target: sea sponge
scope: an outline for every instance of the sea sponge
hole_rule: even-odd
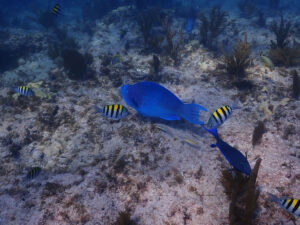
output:
[[[253,132],[252,139],[252,145],[254,146],[260,143],[261,139],[263,135],[266,130],[264,123],[261,121],[259,121],[257,126],[255,128]]]
[[[213,7],[210,11],[208,16],[205,16],[205,14],[200,14],[201,27],[200,28],[200,42],[205,46],[209,48],[212,48],[215,40],[224,30],[227,26],[228,25],[227,20],[227,14],[220,9],[220,7]]]
[[[118,217],[117,220],[114,225],[136,225],[136,223],[132,220],[131,219],[131,214],[128,212],[127,212],[123,211],[125,212],[120,212]]]
[[[222,173],[221,182],[223,186],[228,199],[230,200],[229,213],[229,224],[232,225],[240,224],[247,225],[254,225],[255,214],[258,208],[257,200],[259,196],[259,191],[256,184],[256,180],[259,168],[261,161],[260,157],[256,162],[255,166],[253,169],[249,179],[246,175],[236,172],[233,174],[227,170],[223,170]]]

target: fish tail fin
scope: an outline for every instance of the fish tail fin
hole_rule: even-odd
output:
[[[239,98],[235,99],[231,107],[233,111],[234,110],[237,109],[241,109],[241,106],[239,106],[239,99],[237,99]]]
[[[202,128],[211,134],[217,139],[219,139],[218,131],[217,128],[213,128],[209,129],[204,126],[202,126]]]
[[[95,111],[94,110],[93,114],[99,113],[102,113],[102,109],[95,105],[94,107],[93,105],[93,107]]]
[[[207,109],[202,106],[198,104],[193,104],[194,103],[190,104],[183,104],[181,109],[180,110],[180,116],[187,120],[188,121],[192,123],[201,125],[205,123],[204,122],[199,120],[200,112],[200,111],[204,111],[207,112]]]
[[[279,203],[280,201],[280,199],[276,196],[270,193],[266,193],[268,194],[268,200],[272,201],[273,202]]]

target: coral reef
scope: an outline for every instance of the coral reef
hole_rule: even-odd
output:
[[[275,65],[288,67],[296,64],[299,63],[300,55],[300,45],[295,42],[294,41],[293,46],[289,46],[289,38],[292,32],[292,23],[289,21],[285,21],[281,15],[281,17],[280,24],[275,21],[272,22],[270,26],[270,30],[275,34],[276,38],[276,42],[272,40],[271,41],[271,48],[269,52],[269,56],[273,61]]]
[[[91,224],[95,225],[130,224],[163,224],[170,225],[195,224],[212,225],[229,224],[228,219],[235,224],[281,224],[292,225],[293,221],[277,207],[271,208],[258,193],[255,183],[255,167],[251,179],[231,170],[224,172],[230,194],[226,197],[219,179],[224,160],[219,151],[215,151],[208,147],[211,142],[210,136],[199,128],[183,121],[165,121],[141,116],[125,103],[120,95],[120,86],[146,80],[158,82],[170,90],[184,102],[203,104],[210,112],[203,112],[203,117],[208,116],[218,106],[228,104],[238,97],[242,103],[242,109],[234,111],[231,118],[218,130],[230,145],[248,152],[247,158],[253,167],[257,158],[262,157],[262,164],[256,181],[271,193],[299,195],[299,126],[300,112],[299,91],[299,65],[295,59],[291,64],[295,66],[291,69],[274,67],[265,56],[260,54],[275,37],[266,27],[257,27],[257,13],[248,18],[240,18],[237,3],[232,1],[219,3],[228,11],[225,28],[211,41],[199,45],[201,21],[196,16],[200,7],[206,17],[208,25],[207,38],[214,37],[210,31],[210,13],[216,16],[219,10],[211,11],[216,1],[189,1],[117,0],[111,1],[91,0],[85,1],[60,1],[62,14],[53,17],[58,26],[40,25],[26,21],[28,4],[23,2],[24,7],[11,7],[9,1],[2,10],[10,26],[0,28],[0,39],[3,52],[0,62],[0,116],[0,220],[0,224]],[[218,42],[222,43],[228,56],[236,43],[246,30],[248,37],[247,43],[251,50],[249,66],[244,69],[242,76],[233,74],[226,77],[226,66],[221,63]],[[111,120],[99,114],[94,114],[93,106],[103,106],[108,104],[121,104],[128,108],[130,115],[119,121]],[[146,44],[137,21],[139,15],[151,13],[153,9],[153,20]],[[280,13],[268,9],[268,1],[253,0],[254,4],[263,12],[268,22],[278,17],[280,26]],[[64,60],[62,56],[65,49],[74,52],[83,70],[64,65],[70,58]],[[19,85],[25,85],[34,90],[36,96],[24,96],[16,94],[10,88]],[[299,14],[285,9],[291,3],[281,1],[284,15],[299,27]],[[297,48],[300,35],[290,31],[289,42],[284,48]],[[256,132],[258,121],[262,121],[268,129],[259,143]],[[40,167],[43,171],[34,179],[26,179],[28,168]],[[191,35],[186,27],[180,32],[190,18],[194,19],[194,26]],[[168,17],[168,29],[164,29],[161,22]],[[91,70],[95,71],[95,80],[87,79]],[[169,47],[179,51],[173,59]],[[214,17],[212,27],[217,27],[218,19]],[[54,3],[50,2],[47,10],[51,12]],[[175,47],[183,35],[180,48]],[[124,29],[128,32],[124,37],[120,35]],[[48,3],[43,1],[42,5],[45,10]],[[171,33],[168,40],[164,31]],[[171,65],[177,60],[180,66]],[[11,0],[21,6],[21,1]]]
[[[269,57],[271,58],[275,65],[279,66],[283,66],[288,67],[298,64],[300,59],[300,50],[299,46],[292,46],[294,47],[290,47],[278,48],[280,47],[270,49],[269,53]]]
[[[183,34],[182,30],[179,30],[179,32],[171,29],[170,20],[168,16],[163,17],[165,18],[160,18],[160,22],[164,32],[165,38],[167,43],[166,47],[166,51],[170,57],[174,60],[174,65],[179,65],[180,61],[180,57],[179,56],[181,48],[182,50],[183,40]],[[178,34],[178,38],[177,35],[177,33]],[[176,39],[177,36],[177,40]]]
[[[139,28],[143,36],[145,46],[148,46],[149,44],[150,33],[152,32],[152,29],[155,17],[155,11],[153,10],[148,10],[148,11],[141,13],[138,17],[138,22]]]
[[[271,41],[271,48],[273,49],[280,48],[282,49],[288,46],[289,42],[289,40],[288,39],[291,33],[291,31],[292,25],[290,21],[285,21],[282,15],[281,17],[280,24],[275,21],[275,20],[271,23],[270,28],[271,31],[275,34],[276,38],[276,42],[272,40]]]
[[[237,172],[233,174],[227,170],[223,170],[222,173],[221,182],[223,186],[228,199],[230,200],[229,213],[229,224],[232,225],[242,224],[245,225],[254,225],[255,214],[258,208],[258,204],[257,202],[259,195],[259,191],[256,185],[256,180],[261,160],[262,159],[258,159],[253,169],[249,178],[242,174]]]
[[[246,76],[245,72],[246,68],[250,66],[251,60],[250,56],[251,52],[251,47],[247,41],[247,33],[245,33],[244,36],[244,41],[239,40],[233,50],[232,54],[227,54],[221,45],[221,49],[224,55],[224,62],[226,70],[228,74],[233,76],[235,80],[236,79],[240,79]]]
[[[254,146],[260,143],[261,141],[261,139],[263,135],[266,131],[266,129],[264,123],[265,122],[259,121],[253,132],[252,139],[252,145]]]
[[[223,32],[228,24],[227,21],[227,14],[218,7],[216,6],[212,8],[211,9],[208,16],[202,13],[200,15],[201,26],[200,29],[200,42],[205,46],[209,48],[212,48],[215,43],[214,43],[219,35]]]

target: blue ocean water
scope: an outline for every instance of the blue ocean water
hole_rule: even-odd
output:
[[[299,224],[300,206],[300,112],[300,0],[292,0],[78,0],[40,1],[0,0],[0,219],[0,224],[87,224],[96,225],[131,224],[179,224],[203,225],[238,224]],[[121,93],[122,87],[142,85],[147,80],[147,89],[132,88],[130,94]],[[213,138],[209,133],[216,132],[215,127],[220,137]]]

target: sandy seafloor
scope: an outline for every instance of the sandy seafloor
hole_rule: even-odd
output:
[[[47,55],[47,36],[38,32],[10,29],[10,39],[17,38],[24,41],[24,36],[41,50],[22,60],[17,68],[1,75],[2,83],[0,104],[0,224],[31,224],[70,224],[109,225],[115,222],[119,212],[129,209],[134,220],[143,225],[217,225],[228,224],[228,210],[229,204],[220,181],[221,169],[230,167],[219,151],[209,147],[216,140],[197,126],[184,121],[168,122],[141,117],[130,107],[130,116],[120,121],[113,121],[93,113],[93,106],[117,103],[125,104],[119,93],[120,85],[149,79],[151,54],[147,55],[141,53],[143,42],[137,26],[130,16],[119,19],[118,15],[130,14],[130,10],[123,8],[112,12],[95,25],[93,37],[77,31],[69,23],[70,34],[75,36],[82,52],[90,52],[94,57],[93,67],[96,72],[96,80],[78,81],[69,80],[61,64],[53,62]],[[211,112],[220,106],[233,103],[236,98],[240,99],[241,109],[235,110],[232,116],[219,130],[221,137],[244,153],[248,152],[248,160],[253,168],[257,157],[262,159],[257,181],[261,191],[258,216],[254,223],[261,225],[283,224],[287,225],[300,224],[300,220],[293,221],[291,216],[273,203],[266,201],[266,191],[281,196],[300,196],[300,101],[291,98],[292,70],[300,71],[300,67],[284,68],[277,67],[272,72],[260,62],[259,53],[267,48],[273,36],[268,29],[254,27],[252,19],[237,19],[236,24],[241,32],[247,32],[249,41],[252,45],[253,66],[247,71],[256,88],[249,91],[237,91],[223,73],[216,73],[215,69],[221,58],[208,51],[195,40],[186,43],[181,54],[182,61],[179,67],[173,67],[170,60],[163,56],[160,83],[182,99],[203,105]],[[16,101],[8,89],[20,80],[25,83],[43,80],[43,89],[54,93],[55,97],[51,100],[20,96]],[[101,72],[101,57],[108,53],[121,52],[123,63],[112,66],[110,75]],[[265,120],[266,131],[259,145],[252,147],[252,133],[259,120]],[[129,31],[126,37],[132,44],[127,52],[124,48],[125,43],[119,41],[119,32],[124,25]],[[31,181],[25,179],[28,170],[34,166],[41,166],[42,173]],[[191,137],[200,143],[197,148],[182,142],[182,137]],[[172,131],[173,136],[156,128],[155,124],[162,124]],[[234,39],[234,33],[228,29],[224,35]],[[201,117],[207,122],[210,113],[202,113]],[[114,17],[113,23],[105,25],[104,21]],[[144,74],[144,78],[134,77],[130,74]],[[174,26],[183,22],[174,20]],[[230,19],[238,17],[232,12]],[[295,21],[300,18],[290,15]]]

